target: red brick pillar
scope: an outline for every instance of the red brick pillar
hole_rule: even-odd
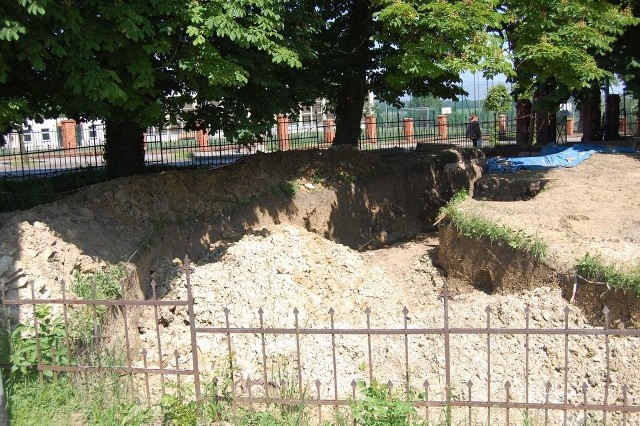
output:
[[[331,144],[334,142],[336,129],[335,124],[335,120],[333,119],[325,119],[324,121],[323,119],[324,137],[324,142],[327,144]]]
[[[507,124],[507,116],[501,113],[498,117],[498,136],[499,140],[505,140],[506,138]]]
[[[368,142],[377,143],[377,123],[376,116],[365,116],[365,131],[366,139]]]
[[[414,141],[414,119],[412,118],[405,118],[403,119],[404,135],[404,139],[406,143],[412,144]]]
[[[621,116],[619,120],[620,125],[619,130],[619,134],[626,137],[628,129],[627,126],[627,117],[625,116]]]
[[[72,156],[76,156],[77,143],[76,122],[75,120],[65,119],[60,122],[62,141],[62,146],[65,151],[65,155]]]
[[[277,136],[278,140],[279,150],[284,151],[289,149],[289,125],[290,119],[286,115],[280,114],[277,117]]]
[[[566,121],[566,132],[567,136],[573,136],[574,132],[574,119],[572,118],[567,118]]]
[[[197,130],[196,135],[196,139],[198,147],[202,150],[206,150],[207,149],[209,144],[208,141],[208,134],[203,130]]]
[[[441,139],[447,139],[448,134],[447,115],[438,115],[437,118],[437,122],[438,138]]]

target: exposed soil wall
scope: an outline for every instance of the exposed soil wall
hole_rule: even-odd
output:
[[[565,299],[581,309],[593,326],[604,326],[606,321],[603,311],[606,305],[609,312],[609,325],[613,327],[640,327],[640,301],[635,292],[610,289],[606,285],[590,283],[576,275],[578,262],[587,253],[619,268],[634,267],[639,263],[640,243],[639,221],[632,206],[640,206],[636,191],[640,176],[637,165],[638,155],[595,154],[577,167],[544,171],[526,171],[508,174],[488,174],[475,181],[472,197],[457,206],[461,211],[537,238],[548,247],[548,256],[542,263],[527,254],[516,251],[506,245],[460,235],[453,226],[443,226],[440,230],[438,260],[448,274],[448,282],[460,292],[473,287],[491,294],[520,293],[536,287],[549,286],[560,288]]]
[[[465,287],[471,286],[490,294],[500,294],[519,293],[539,287],[558,285],[563,279],[552,269],[543,263],[537,261],[528,253],[517,251],[502,243],[491,243],[488,239],[480,238],[471,238],[459,233],[454,225],[444,225],[439,230],[439,239],[438,262],[447,272],[449,285],[457,291],[464,291]]]
[[[228,208],[222,213],[207,221],[196,219],[180,224],[175,224],[160,230],[149,238],[144,249],[134,258],[139,282],[143,284],[141,290],[148,295],[149,273],[155,260],[170,257],[183,257],[185,253],[192,258],[200,257],[215,240],[236,241],[253,229],[258,229],[266,225],[285,223],[301,226],[330,240],[357,250],[371,249],[410,239],[419,233],[432,231],[440,208],[457,192],[463,189],[470,191],[475,180],[481,176],[484,158],[481,152],[470,150],[458,151],[450,150],[434,158],[427,153],[390,155],[382,158],[388,166],[388,172],[354,182],[336,189],[331,189],[307,183],[299,186],[291,197],[273,196],[261,197],[252,203]]]

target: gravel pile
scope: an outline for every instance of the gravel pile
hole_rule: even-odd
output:
[[[249,233],[236,243],[212,246],[207,256],[195,262],[191,278],[195,301],[196,324],[202,327],[224,327],[227,307],[231,327],[260,327],[260,309],[264,327],[295,327],[296,322],[302,328],[331,328],[331,308],[336,329],[366,328],[368,308],[370,327],[403,329],[406,306],[408,328],[441,328],[443,324],[442,274],[432,263],[432,247],[417,243],[412,246],[361,253],[326,240],[301,228],[288,225],[275,225]],[[509,381],[512,400],[525,401],[525,336],[491,336],[491,372],[487,370],[487,335],[451,335],[451,379],[454,398],[467,401],[470,387],[473,400],[486,400],[489,382],[492,400],[505,400],[505,382]],[[569,315],[569,328],[590,328],[584,316],[562,298],[558,289],[540,288],[525,294],[513,295],[489,295],[474,290],[453,296],[449,303],[450,327],[487,327],[487,307],[491,308],[491,327],[525,328],[525,307],[530,311],[529,328],[565,328],[565,312]],[[267,370],[265,374],[260,334],[232,335],[234,374],[238,393],[247,392],[247,379],[255,383],[251,388],[253,396],[275,391],[285,381],[290,385],[297,380],[297,344],[295,336],[265,336]],[[568,391],[570,404],[583,403],[585,387],[588,401],[602,403],[605,394],[606,356],[604,337],[577,337],[569,337]],[[564,336],[531,336],[529,343],[529,401],[544,402],[546,383],[551,383],[549,402],[562,403],[565,371]],[[445,387],[444,336],[438,335],[409,336],[409,381],[412,388],[422,390],[427,379],[431,398],[443,397]],[[304,389],[315,398],[318,379],[321,398],[334,398],[334,374],[330,335],[300,336],[300,359]],[[611,337],[610,342],[611,383],[607,400],[621,403],[623,383],[629,386],[629,403],[640,404],[638,367],[633,356],[640,348],[638,340]],[[341,398],[351,394],[351,381],[361,379],[369,381],[369,361],[366,335],[342,335],[335,338],[338,394]],[[407,384],[404,336],[375,336],[371,337],[373,378],[403,388]],[[163,340],[163,362],[166,367],[175,367],[174,351],[178,352],[180,368],[191,368],[188,312],[180,307],[163,307],[159,311]],[[199,333],[198,337],[199,363],[209,369],[205,377],[222,376],[228,372],[227,335]],[[180,259],[159,263],[152,274],[163,297],[171,300],[186,299],[185,277]],[[157,365],[158,359],[153,310],[148,310],[140,321],[140,338],[150,365]],[[478,411],[479,422],[486,418],[486,413]],[[393,256],[385,256],[385,250],[395,250]]]

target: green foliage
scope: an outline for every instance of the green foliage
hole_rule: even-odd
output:
[[[74,382],[69,376],[61,375],[54,381],[23,380],[11,383],[7,392],[11,424],[16,426],[39,425],[45,418],[50,425],[65,425],[88,424],[99,426],[133,426],[154,424],[153,413],[151,409],[132,400],[126,393],[126,389],[119,375],[103,372],[90,375],[85,383]]]
[[[169,426],[194,426],[197,424],[198,416],[198,404],[193,400],[188,400],[179,392],[175,394],[167,394],[163,395],[160,404],[162,415],[162,424]]]
[[[7,389],[7,397],[11,426],[29,426],[42,424],[45,418],[47,424],[56,425],[71,425],[77,417],[76,413],[81,410],[86,399],[68,378],[62,377],[55,382],[51,381],[24,380],[11,383]]]
[[[80,414],[83,420],[83,424],[106,426],[120,426],[129,425],[133,426],[154,424],[154,415],[152,409],[142,404],[128,393],[127,384],[129,377],[106,369],[104,371],[89,374],[83,382],[74,382],[73,384],[77,391],[76,397],[80,400],[81,409]],[[109,367],[121,365],[125,362],[121,357],[117,357],[104,353],[94,353],[90,355],[95,359],[97,364]]]
[[[297,187],[295,183],[287,181],[278,184],[270,188],[270,192],[274,195],[278,195],[283,194],[288,197],[293,197],[297,191]]]
[[[567,99],[569,95],[609,76],[610,72],[599,64],[598,57],[610,55],[614,41],[621,35],[626,28],[638,22],[631,15],[630,10],[619,3],[597,0],[585,2],[580,0],[552,1],[540,1],[533,3],[526,0],[510,0],[505,3],[504,12],[504,32],[512,55],[518,86],[516,90],[518,96],[531,89],[539,93],[533,98],[534,104],[549,108],[557,108],[557,104]]]
[[[7,3],[0,26],[0,110],[11,102],[20,109],[7,120],[0,114],[0,124],[37,113],[47,117],[61,116],[104,119],[111,131],[107,131],[106,152],[114,154],[106,161],[108,172],[124,173],[137,167],[118,168],[119,164],[143,167],[144,152],[117,148],[136,145],[143,134],[135,131],[119,139],[116,122],[134,129],[165,122],[167,115],[173,123],[180,117],[191,127],[206,126],[232,135],[242,128],[254,134],[267,128],[276,113],[297,109],[298,104],[314,98],[304,86],[291,84],[291,70],[302,66],[302,60],[312,55],[307,46],[312,37],[299,12],[301,5],[292,3],[236,0],[205,2],[170,0],[159,2],[116,2],[100,0],[81,8],[69,2],[24,1]],[[194,105],[193,109],[184,112],[185,105]]]
[[[213,421],[219,422],[228,420],[232,411],[232,394],[231,392],[232,380],[227,373],[223,382],[219,383],[214,381],[205,384],[205,393],[207,401],[204,406],[203,410],[205,417]]]
[[[465,191],[460,191],[454,195],[447,205],[440,210],[440,218],[446,220],[455,226],[458,232],[471,238],[485,238],[489,240],[491,244],[503,243],[516,250],[530,253],[535,260],[543,261],[547,254],[547,245],[536,237],[527,234],[521,231],[515,231],[503,225],[499,225],[484,218],[469,213],[463,212],[458,208],[459,204],[468,198],[468,193]]]
[[[366,426],[402,426],[411,424],[411,420],[416,414],[416,410],[410,401],[402,400],[398,395],[394,395],[392,391],[387,387],[374,381],[369,387],[362,381],[358,381],[358,386],[363,396],[351,403],[351,410],[355,425]]]
[[[492,111],[498,114],[506,114],[511,108],[513,103],[513,99],[510,94],[506,86],[502,84],[498,84],[490,88],[486,98],[484,102],[484,108],[489,111]]]
[[[104,299],[113,300],[119,298],[121,294],[120,280],[125,277],[125,269],[122,264],[109,266],[106,270],[97,272],[92,274],[83,274],[76,272],[74,276],[74,280],[72,284],[71,289],[77,296],[83,299]]]
[[[39,360],[46,365],[71,365],[71,355],[70,350],[67,346],[64,323],[61,317],[54,317],[51,312],[51,307],[47,305],[36,305],[36,317],[38,322],[37,335],[35,326],[18,325],[8,334],[9,346],[3,346],[0,358],[4,360],[8,359],[11,365],[10,381],[32,380],[37,377],[37,368]],[[43,375],[49,378],[53,376],[53,372],[46,370]],[[11,352],[6,353],[7,349]]]
[[[580,259],[577,265],[577,272],[585,278],[592,281],[603,282],[615,289],[632,292],[636,295],[640,296],[640,265],[625,267],[618,266],[605,262],[601,256],[588,253]]]
[[[76,271],[74,275],[74,280],[71,286],[71,290],[79,297],[86,300],[94,299],[109,300],[114,300],[121,297],[121,293],[120,280],[125,277],[126,272],[123,265],[119,264],[110,266],[106,270],[97,272],[92,274],[82,274]],[[87,341],[91,339],[95,332],[94,328],[101,325],[110,307],[103,305],[82,305],[73,310],[70,322],[70,333],[72,338],[78,338],[82,340]]]

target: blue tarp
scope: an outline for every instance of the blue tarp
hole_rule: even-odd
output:
[[[487,171],[500,173],[515,172],[521,170],[545,170],[566,167],[573,167],[590,157],[594,153],[635,153],[636,149],[632,147],[618,147],[590,144],[576,144],[572,146],[564,145],[558,145],[551,143],[542,148],[539,156],[531,157],[512,157],[508,158],[494,157],[488,159],[487,164]]]

